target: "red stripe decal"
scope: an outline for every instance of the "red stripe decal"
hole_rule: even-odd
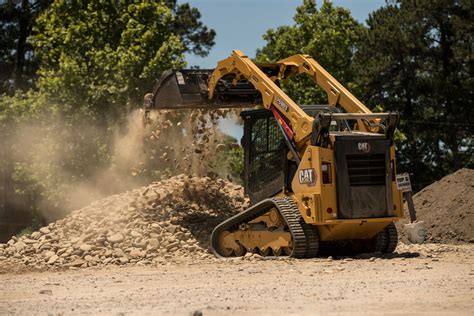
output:
[[[283,128],[289,139],[292,140],[294,135],[293,131],[292,130],[281,116],[278,110],[272,105],[270,108],[274,116],[279,122],[280,124]]]

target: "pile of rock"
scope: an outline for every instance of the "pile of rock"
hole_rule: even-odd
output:
[[[155,263],[164,263],[177,258],[181,260],[212,257],[209,250],[209,239],[212,229],[224,219],[233,215],[247,207],[248,202],[244,197],[243,188],[224,180],[180,175],[142,188],[116,195],[97,201],[82,209],[73,212],[65,218],[50,224],[31,234],[20,237],[14,237],[5,244],[0,244],[0,263],[20,263],[35,267],[80,267],[134,264],[143,265]]]
[[[474,243],[474,169],[463,168],[433,183],[414,195],[413,199],[418,219],[424,222],[427,234],[427,242],[451,244]],[[408,242],[407,236],[403,230],[403,225],[409,221],[408,215],[404,220],[398,223],[401,238],[404,242]]]

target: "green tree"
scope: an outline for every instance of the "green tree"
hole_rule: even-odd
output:
[[[398,110],[401,114],[400,130],[406,135],[406,140],[399,148],[401,170],[414,172],[415,189],[418,189],[440,177],[464,166],[473,167],[472,149],[473,143],[473,60],[472,56],[473,30],[473,1],[455,0],[427,1],[389,1],[387,5],[372,13],[367,21],[368,28],[358,48],[356,67],[359,77],[360,85],[367,88],[365,98],[371,106],[381,104],[387,110]]]
[[[262,62],[272,62],[296,54],[309,54],[324,67],[337,79],[351,90],[355,90],[354,73],[352,65],[356,45],[363,30],[363,26],[353,19],[349,10],[340,7],[336,7],[329,1],[324,1],[318,10],[314,0],[305,0],[303,5],[299,6],[294,17],[295,24],[291,26],[282,26],[275,29],[271,29],[263,36],[267,43],[263,48],[257,51],[257,61]],[[305,76],[300,76],[289,80],[281,85],[285,91],[296,101],[301,104],[327,104],[326,94]]]
[[[92,0],[94,1],[56,1],[38,18],[33,41],[40,63],[38,88],[52,100],[64,104],[65,113],[79,113],[93,116],[99,115],[99,121],[114,120],[125,113],[124,108],[141,105],[144,93],[152,89],[154,80],[166,69],[183,67],[184,63],[183,52],[188,51],[205,56],[212,45],[215,32],[206,28],[199,20],[200,12],[186,4],[177,6],[176,1],[143,1],[139,2],[130,0],[106,1]]]
[[[199,11],[186,4],[179,5],[174,1],[134,1],[128,0],[106,1],[68,1],[56,0],[35,20],[32,33],[28,40],[39,63],[38,78],[35,91],[23,92],[19,91],[12,96],[3,96],[0,100],[0,119],[1,147],[7,151],[2,177],[6,175],[9,193],[13,187],[16,194],[20,194],[37,213],[51,213],[71,205],[69,193],[79,191],[88,183],[100,185],[95,188],[109,190],[108,194],[125,188],[114,188],[115,184],[131,176],[127,165],[116,166],[114,142],[121,137],[129,109],[141,106],[143,95],[151,90],[155,80],[164,70],[185,65],[184,53],[189,52],[204,56],[213,44],[215,33],[201,23]],[[96,181],[108,181],[105,186]],[[86,204],[88,198],[78,199]]]

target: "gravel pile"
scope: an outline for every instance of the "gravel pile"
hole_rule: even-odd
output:
[[[474,170],[463,168],[453,173],[426,187],[413,197],[418,220],[424,221],[427,234],[427,242],[451,244],[474,243]],[[409,215],[405,219],[397,223],[401,237],[404,242],[409,242],[401,226],[409,221]]]
[[[209,240],[212,229],[223,220],[241,211],[248,206],[248,202],[244,197],[243,188],[224,180],[180,175],[169,179],[153,183],[149,186],[105,198],[72,213],[65,218],[50,224],[31,234],[20,237],[14,237],[5,244],[0,244],[0,262],[7,264],[18,263],[39,268],[47,266],[52,267],[83,267],[113,265],[142,265],[168,263],[172,258],[181,260],[213,257],[209,250]]]

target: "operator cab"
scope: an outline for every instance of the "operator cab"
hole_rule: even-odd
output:
[[[392,143],[394,130],[398,119],[398,115],[388,115],[388,122],[379,125],[379,132],[368,133],[353,129],[355,124],[341,117],[345,115],[338,108],[327,105],[312,105],[301,107],[308,115],[315,118],[311,141],[315,146],[324,147],[330,146],[334,152],[336,176],[338,208],[338,218],[368,218],[393,216],[392,190],[393,172],[393,161],[390,155],[390,147]],[[244,167],[243,178],[245,191],[248,195],[252,204],[276,195],[284,189],[288,192],[293,192],[292,181],[298,169],[297,163],[292,159],[287,158],[290,150],[287,142],[271,110],[259,109],[241,112],[241,116],[244,121],[244,132],[241,143],[244,149]]]
[[[283,135],[271,111],[266,109],[242,111],[240,115],[244,122],[244,132],[241,143],[244,149],[244,171],[242,176],[244,183],[245,190],[253,204],[272,196],[281,191],[283,187],[288,191],[292,193],[291,182],[297,170],[296,163],[287,159],[288,148]],[[339,108],[327,105],[306,105],[301,107],[310,117],[315,117],[320,113],[340,113]],[[349,123],[345,120],[332,120],[329,129],[331,133],[336,132],[347,133],[351,131]]]

